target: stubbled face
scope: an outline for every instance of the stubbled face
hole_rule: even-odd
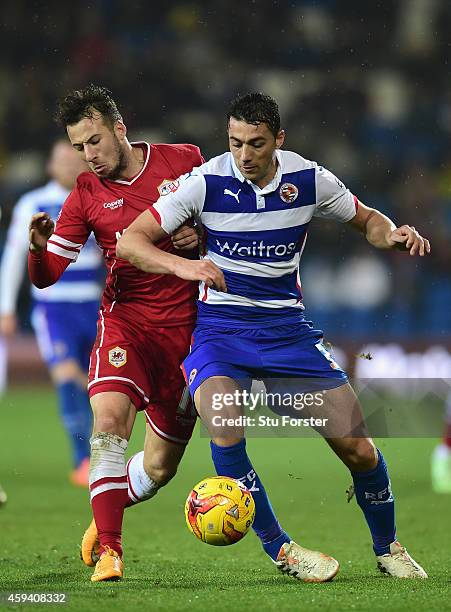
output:
[[[280,130],[276,138],[265,123],[251,124],[231,117],[229,121],[228,132],[230,150],[234,158],[236,165],[244,177],[261,187],[263,187],[271,181],[275,174],[276,170],[276,163],[274,155],[275,149],[281,147],[284,141],[285,134],[283,130]]]
[[[82,160],[80,156],[67,141],[57,141],[53,147],[51,153],[47,166],[47,170],[50,177],[67,189],[70,190],[74,187],[76,179],[80,173],[88,171],[88,165]]]
[[[126,136],[126,127],[121,121],[116,121],[112,129],[105,123],[101,114],[94,111],[93,116],[84,118],[75,124],[67,126],[67,133],[74,149],[78,151],[82,159],[87,162],[91,171],[101,178],[115,180],[120,176],[126,165],[124,144]]]

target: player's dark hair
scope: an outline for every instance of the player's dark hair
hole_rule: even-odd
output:
[[[227,116],[227,124],[231,117],[238,120],[244,121],[247,123],[256,125],[260,123],[265,123],[276,138],[280,128],[280,116],[278,106],[275,100],[271,97],[260,92],[254,92],[242,96],[238,95],[231,103]]]
[[[55,121],[64,128],[70,125],[74,125],[84,118],[92,118],[96,111],[101,114],[106,124],[112,127],[117,120],[123,120],[118,110],[115,102],[111,96],[111,92],[106,88],[98,85],[91,84],[86,87],[78,90],[74,90],[58,101],[57,108],[55,115]]]

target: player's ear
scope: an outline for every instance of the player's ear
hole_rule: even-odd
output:
[[[276,137],[276,148],[281,148],[284,142],[285,138],[285,130],[281,129],[280,129]]]
[[[116,136],[120,141],[123,141],[126,137],[127,129],[125,125],[121,120],[117,120],[114,124],[113,129]]]

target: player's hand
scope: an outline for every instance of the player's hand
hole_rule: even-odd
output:
[[[223,273],[220,268],[208,259],[196,260],[195,261],[182,259],[176,266],[174,272],[178,277],[187,280],[198,281],[202,281],[209,287],[213,287],[215,290],[223,292],[228,292]]]
[[[192,250],[198,246],[199,242],[199,237],[197,232],[195,228],[187,225],[182,225],[171,235],[172,243],[176,249],[187,250]]]
[[[411,256],[418,254],[421,256],[430,253],[431,249],[429,240],[421,236],[413,226],[406,225],[402,225],[390,233],[387,239],[390,246],[399,250],[408,251]]]
[[[7,337],[11,337],[16,333],[17,327],[17,318],[15,314],[5,314],[0,317],[0,335]]]
[[[48,214],[44,212],[40,212],[32,216],[32,218],[29,227],[29,234],[30,250],[41,252],[46,246],[48,240],[54,231],[55,224]]]

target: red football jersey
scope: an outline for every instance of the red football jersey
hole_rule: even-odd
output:
[[[130,180],[104,180],[89,172],[83,173],[78,177],[76,186],[64,203],[53,234],[48,241],[47,251],[70,261],[75,260],[79,251],[92,231],[103,252],[107,269],[106,285],[101,304],[108,313],[114,309],[116,316],[120,316],[122,311],[127,314],[125,322],[133,316],[133,323],[166,326],[180,325],[194,319],[196,314],[195,298],[197,293],[197,283],[186,281],[172,275],[162,275],[145,273],[116,256],[116,243],[121,234],[140,214],[154,203],[164,191],[172,188],[177,177],[202,164],[203,160],[198,146],[187,144],[182,145],[133,143],[135,147],[143,147],[145,161],[142,170]],[[158,243],[159,248],[178,255],[169,236]]]

